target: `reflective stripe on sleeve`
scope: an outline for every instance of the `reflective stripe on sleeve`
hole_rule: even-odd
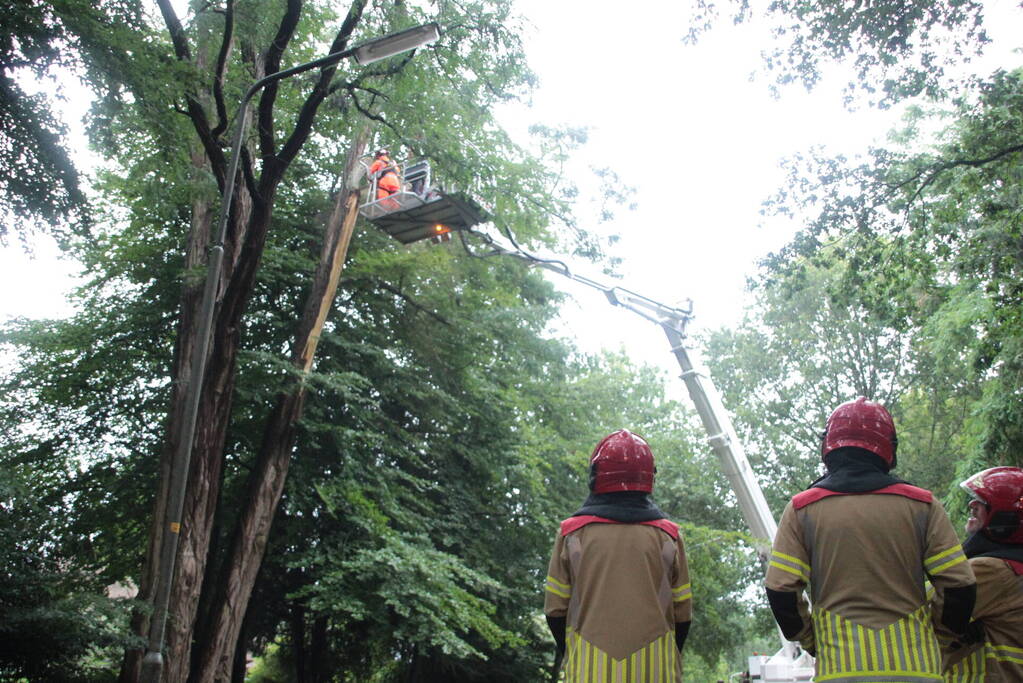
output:
[[[691,583],[686,583],[672,589],[673,597],[673,602],[682,602],[686,600],[691,599],[692,595]]]
[[[571,585],[563,583],[548,575],[544,586],[545,590],[563,598],[569,598],[571,595]]]
[[[780,552],[772,549],[770,565],[779,569],[795,575],[807,582],[809,582],[810,565],[797,558]]]
[[[924,566],[928,574],[934,575],[946,570],[966,560],[961,545],[957,545],[925,559]]]

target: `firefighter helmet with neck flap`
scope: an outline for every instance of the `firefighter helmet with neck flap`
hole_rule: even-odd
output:
[[[1000,466],[987,469],[975,474],[960,484],[973,498],[984,504],[987,513],[981,531],[993,540],[1008,543],[1023,544],[1023,469],[1007,466]]]
[[[884,406],[861,396],[854,400],[844,403],[836,408],[828,419],[822,445],[821,457],[826,457],[830,452],[843,447],[856,447],[864,449],[877,455],[884,461],[889,469],[896,465],[897,436],[892,416]]]
[[[640,436],[622,428],[610,434],[597,444],[590,457],[590,489],[595,494],[630,491],[652,492],[655,471],[654,458],[648,443]]]

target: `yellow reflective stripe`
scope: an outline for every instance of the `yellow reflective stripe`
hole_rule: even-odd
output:
[[[842,636],[844,648],[843,648],[847,663],[847,670],[854,670],[856,665],[855,658],[855,654],[853,642],[853,626],[851,622],[843,619],[844,625],[844,632]]]
[[[865,683],[873,683],[870,678],[880,678],[885,681],[893,681],[897,677],[901,677],[906,681],[942,681],[941,675],[902,670],[887,670],[871,671],[866,670],[853,672],[844,672],[828,675],[817,675],[812,679],[817,682],[830,681],[861,681]]]
[[[674,632],[669,631],[649,642],[646,646],[619,659],[582,638],[578,632],[568,627],[566,631],[566,651],[562,667],[562,677],[557,680],[572,683],[676,683],[681,665],[681,659],[675,647]]]
[[[790,573],[808,582],[809,578],[805,573],[800,570],[780,563],[772,560],[769,565]]]
[[[545,590],[553,594],[563,598],[571,598],[570,594],[561,591],[548,584],[549,585],[545,585]]]
[[[867,646],[867,635],[865,631],[862,627],[858,627],[859,637],[860,658],[862,662],[861,667],[868,669],[872,669],[877,667],[872,663]]]
[[[837,671],[840,667],[841,649],[839,645],[839,637],[836,620],[836,616],[828,614],[825,618],[826,629],[829,636],[828,658],[831,671]]]
[[[930,564],[939,560],[956,552],[962,552],[962,548],[961,545],[956,545],[925,559],[924,564]]]
[[[553,577],[549,575],[546,578],[546,580],[559,587],[567,591],[571,589],[571,584],[563,583]]]
[[[858,624],[835,613],[816,609],[812,617],[818,641],[817,663],[819,668],[815,680],[842,683],[857,681],[864,683],[880,676],[887,681],[941,680],[941,665],[940,650],[930,620],[929,605],[925,605],[897,622],[877,630]],[[1023,657],[1023,649],[1017,655]]]
[[[929,574],[933,575],[958,564],[966,559],[960,544],[952,547],[925,559],[924,562],[925,568]]]
[[[682,602],[692,598],[692,594],[691,583],[687,583],[672,589],[674,602]]]
[[[782,553],[776,550],[772,550],[772,555],[795,564],[803,568],[808,572],[811,570],[810,566],[805,562],[793,556]]]
[[[879,635],[879,644],[881,651],[881,659],[880,664],[883,669],[888,669],[892,666],[889,657],[889,650],[890,650],[888,629],[883,629]]]
[[[549,575],[546,577],[545,590],[563,598],[569,598],[571,593],[571,585],[563,583]]]
[[[939,574],[945,571],[948,567],[953,566],[966,561],[966,555],[961,555],[958,557],[954,557],[943,564],[940,564],[932,569],[930,574]]]
[[[599,675],[600,667],[601,650],[591,643],[587,643],[587,647],[589,652],[588,663],[589,664],[588,669],[587,679],[593,683],[601,683]]]
[[[1002,662],[1007,662],[1023,664],[1023,648],[1015,647],[1007,645],[990,645],[995,659]]]
[[[905,635],[906,639],[904,646],[908,653],[911,664],[910,664],[913,669],[921,668],[923,664],[921,660],[919,648],[915,636],[913,625],[911,622],[901,622],[900,627]]]
[[[573,680],[573,673],[575,669],[574,663],[578,650],[577,637],[573,629],[569,628],[566,629],[566,651],[562,666],[565,681],[569,681]]]

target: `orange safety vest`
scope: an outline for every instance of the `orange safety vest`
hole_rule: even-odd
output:
[[[399,189],[399,182],[397,174],[397,166],[386,156],[382,156],[377,158],[369,168],[369,175],[374,176],[379,175],[377,182],[378,192],[378,198],[397,193]]]

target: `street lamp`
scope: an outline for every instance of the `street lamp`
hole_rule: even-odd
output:
[[[147,683],[159,683],[162,675],[164,636],[192,446],[194,438],[198,407],[210,339],[216,288],[221,273],[227,224],[232,202],[243,137],[248,122],[247,109],[250,99],[266,85],[315,68],[328,66],[352,56],[359,65],[366,65],[422,46],[439,39],[439,26],[432,22],[427,24],[388,35],[267,76],[254,83],[244,95],[235,118],[238,122],[235,132],[216,238],[210,249],[201,309],[199,338],[193,356],[181,438],[171,466],[170,497],[166,515],[166,527],[161,550],[160,569],[147,649],[142,665],[141,680]]]

